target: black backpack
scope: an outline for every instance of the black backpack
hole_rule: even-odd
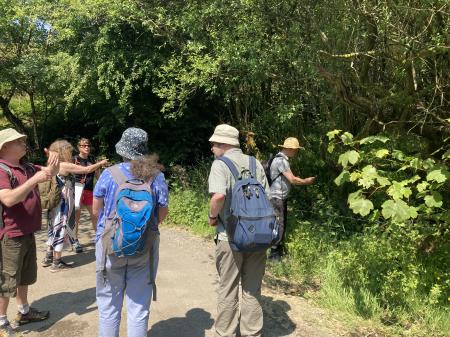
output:
[[[281,157],[280,153],[275,155],[270,155],[269,159],[266,161],[262,163],[265,173],[269,186],[271,186],[274,180],[278,178],[281,174],[280,172],[272,181],[271,176],[271,168],[273,160],[278,157]]]

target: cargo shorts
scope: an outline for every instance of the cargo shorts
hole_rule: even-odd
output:
[[[8,238],[6,234],[0,242],[0,268],[1,272],[0,289],[0,296],[7,297],[16,297],[17,286],[23,286],[30,285],[36,282],[37,278],[37,268],[36,245],[34,234],[29,234],[24,236]]]

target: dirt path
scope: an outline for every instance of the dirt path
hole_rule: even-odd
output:
[[[161,232],[160,265],[157,281],[158,289],[158,301],[152,303],[148,337],[213,337],[213,325],[215,313],[217,277],[213,258],[214,248],[213,243],[205,241],[179,229],[163,228]],[[26,325],[20,328],[24,336],[72,337],[97,337],[97,309],[95,299],[95,265],[94,246],[91,240],[93,233],[83,213],[84,222],[80,230],[80,240],[87,250],[81,254],[75,254],[70,251],[64,251],[65,261],[76,263],[76,269],[52,274],[48,269],[39,266],[37,283],[30,288],[30,300],[33,306],[52,311],[48,321]],[[312,306],[302,298],[284,295],[267,288],[263,292],[263,303],[265,315],[265,327],[264,336],[269,337],[294,336],[319,337],[344,336],[337,322],[333,322],[323,315],[322,311]],[[46,231],[37,234],[38,254],[38,263],[43,258],[45,250]],[[13,318],[16,308],[15,301],[11,300],[8,316]],[[121,336],[126,336],[126,320],[124,314],[122,319]]]

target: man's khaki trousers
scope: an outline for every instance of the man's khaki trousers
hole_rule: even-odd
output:
[[[239,325],[242,337],[258,337],[262,336],[263,323],[263,311],[260,303],[261,297],[261,289],[262,279],[265,271],[266,257],[266,251],[246,253],[236,252],[232,251],[227,241],[218,241],[216,248],[216,267],[220,278],[219,283],[218,296],[217,317],[215,323],[215,337],[235,337]],[[242,290],[242,296],[239,304],[239,284],[241,284]]]

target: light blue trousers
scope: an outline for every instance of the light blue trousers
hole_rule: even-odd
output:
[[[127,337],[146,337],[147,333],[151,299],[152,299],[152,285],[149,283],[150,279],[150,263],[153,263],[153,270],[154,278],[156,278],[159,258],[159,234],[152,248],[152,262],[149,253],[140,256],[127,258],[119,258],[113,255],[107,257],[106,266],[106,280],[100,268],[102,263],[101,258],[102,253],[101,240],[98,240],[96,247],[96,263],[97,267],[96,284],[96,295],[99,317],[99,337],[119,337],[119,331],[121,319],[121,314],[124,297],[126,297],[127,319]]]

